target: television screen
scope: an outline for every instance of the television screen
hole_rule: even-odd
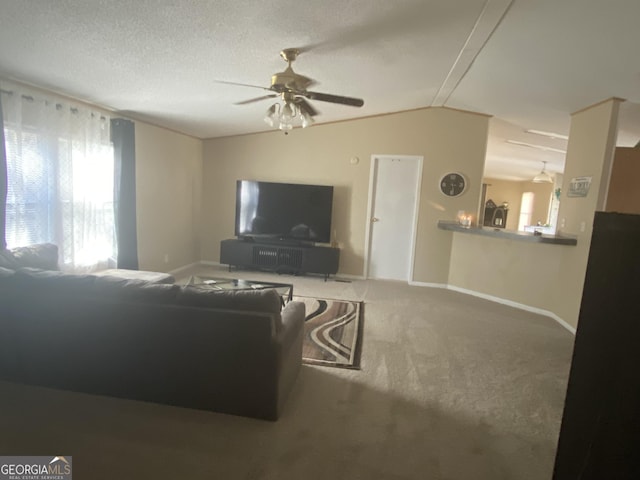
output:
[[[259,237],[325,243],[330,243],[333,190],[332,186],[277,183],[256,181],[238,180],[236,192],[236,215],[235,234],[239,237]]]

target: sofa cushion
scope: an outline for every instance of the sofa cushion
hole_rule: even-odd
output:
[[[58,270],[58,247],[50,243],[42,243],[22,247],[12,248],[11,252],[17,264],[17,267],[25,267],[36,268],[46,270]]]
[[[15,274],[15,270],[6,268],[0,266],[0,278],[9,278],[14,276]]]
[[[12,252],[10,250],[2,249],[0,252],[0,268],[10,269],[14,270],[18,268],[18,263],[14,257]]]
[[[132,280],[119,277],[99,276],[88,274],[76,274],[31,268],[21,268],[16,271],[0,267],[0,285],[8,285],[23,291],[29,291],[36,295],[49,293],[71,295],[79,295],[116,300],[160,303],[165,304],[176,303],[176,297],[181,288],[177,285],[161,284],[153,284],[143,280]]]
[[[95,281],[93,285],[94,294],[106,298],[117,299],[131,301],[150,302],[166,304],[175,303],[177,295],[180,290],[179,285],[167,284],[158,284],[143,280],[129,279],[121,277],[103,275],[95,276]]]
[[[190,286],[183,286],[177,296],[177,302],[182,305],[199,307],[250,311],[280,314],[282,304],[280,296],[274,289],[256,290],[212,290],[206,287]]]
[[[173,275],[161,272],[121,269],[107,269],[99,272],[95,272],[94,275],[101,276],[120,277],[124,279],[137,280],[142,280],[151,283],[159,283],[172,284],[176,281]]]
[[[13,278],[15,275],[15,270],[2,267],[0,267],[0,293],[6,289],[10,289],[13,282]]]
[[[0,267],[0,291],[10,288],[13,282],[13,278],[16,274],[15,270],[12,270],[9,268]]]
[[[67,292],[75,294],[81,293],[85,294],[91,292],[95,277],[88,275],[82,275],[66,273],[59,271],[45,270],[27,267],[18,269],[13,278],[13,283],[19,288],[25,289],[30,288],[40,292]]]

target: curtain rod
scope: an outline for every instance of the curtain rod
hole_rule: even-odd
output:
[[[23,94],[22,97],[24,99],[32,102],[36,99],[32,96]],[[69,106],[70,113],[76,114],[80,111],[77,107]],[[12,95],[16,92],[9,90],[0,89],[0,93],[3,93],[8,95]],[[63,109],[63,104],[55,101],[55,106],[57,110]],[[106,120],[108,118],[101,114],[100,117],[102,120]],[[91,111],[91,116],[95,118],[95,113]],[[49,102],[49,100],[44,100],[44,102]]]

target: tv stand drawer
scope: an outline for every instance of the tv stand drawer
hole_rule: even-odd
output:
[[[334,247],[314,246],[306,246],[276,245],[272,243],[262,243],[258,241],[245,241],[237,239],[230,239],[221,241],[220,252],[220,262],[232,266],[298,274],[311,273],[323,274],[327,276],[337,273],[339,264],[339,249]]]

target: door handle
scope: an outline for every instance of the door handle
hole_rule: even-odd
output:
[[[372,217],[371,220],[372,223],[379,222],[379,219],[375,217]]]

